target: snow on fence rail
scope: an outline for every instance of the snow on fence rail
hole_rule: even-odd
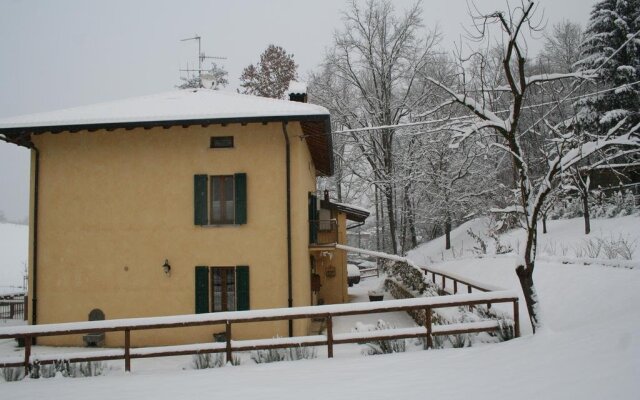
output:
[[[433,267],[426,267],[418,266],[407,258],[376,251],[367,250],[339,244],[337,244],[336,248],[348,251],[400,262],[404,262],[412,266],[421,270],[426,274],[432,274],[433,283],[436,283],[436,276],[440,276],[442,281],[442,290],[446,292],[446,279],[450,279],[453,283],[453,294],[457,294],[459,283],[464,284],[468,289],[468,293],[472,293],[472,289],[476,289],[482,292],[503,291],[504,289],[499,287],[475,281],[468,278]]]
[[[356,343],[368,340],[378,340],[426,337],[427,348],[433,348],[432,336],[447,335],[499,330],[498,321],[488,321],[446,325],[431,327],[432,309],[496,303],[513,303],[514,331],[516,338],[520,335],[519,322],[518,295],[510,290],[435,297],[404,299],[378,302],[242,311],[145,318],[140,318],[10,327],[0,329],[0,339],[14,338],[24,340],[24,356],[21,360],[15,357],[0,359],[0,367],[24,366],[27,371],[32,363],[49,364],[59,360],[74,362],[125,359],[125,371],[130,371],[130,359],[206,353],[226,353],[227,361],[231,360],[233,351],[260,350],[298,346],[327,346],[329,358],[333,357],[334,344]],[[226,342],[143,348],[130,348],[130,331],[224,324]],[[31,355],[32,340],[37,337],[86,333],[102,333],[124,331],[125,349],[108,349],[88,353]],[[232,324],[241,323],[303,319],[307,318],[324,318],[327,326],[326,335],[322,335],[237,341],[231,340]],[[411,310],[422,310],[426,313],[425,326],[413,328],[400,328],[377,331],[333,335],[333,317]]]

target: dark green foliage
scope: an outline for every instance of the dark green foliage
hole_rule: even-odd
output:
[[[625,45],[618,53],[614,54],[633,34],[637,33],[640,27],[640,0],[604,0],[595,4],[592,10],[589,24],[585,33],[585,39],[582,46],[582,60],[576,64],[579,70],[593,70],[603,65],[598,71],[599,83],[605,87],[620,87],[640,80],[640,45],[639,36]],[[578,115],[581,126],[590,133],[605,133],[624,118],[628,118],[626,125],[630,127],[640,122],[640,89],[635,85],[583,99],[578,103],[580,110]]]

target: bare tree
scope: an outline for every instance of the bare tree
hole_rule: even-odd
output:
[[[581,45],[583,41],[582,27],[578,24],[564,19],[553,25],[550,33],[545,34],[544,48],[540,56],[540,60],[546,67],[550,71],[554,72],[567,73],[574,70],[574,64],[581,59]]]
[[[521,285],[534,332],[541,324],[538,298],[533,279],[536,256],[538,219],[542,217],[547,199],[557,186],[561,173],[581,162],[593,160],[604,149],[627,147],[640,150],[639,123],[624,132],[620,131],[624,123],[619,123],[604,134],[580,135],[566,129],[564,121],[553,121],[556,106],[552,106],[542,117],[525,127],[527,109],[525,103],[527,97],[536,87],[562,80],[574,81],[594,77],[589,72],[560,74],[544,74],[527,76],[526,61],[526,46],[522,37],[523,29],[534,29],[536,25],[532,19],[534,12],[534,1],[523,1],[521,6],[511,9],[508,13],[498,12],[486,14],[479,13],[474,16],[480,39],[487,40],[489,30],[494,24],[501,30],[504,46],[502,61],[502,71],[506,85],[492,88],[484,82],[472,87],[466,79],[464,59],[461,63],[461,91],[446,85],[435,79],[429,79],[432,83],[449,94],[449,99],[442,106],[463,106],[476,118],[467,122],[451,122],[447,128],[457,131],[453,143],[459,143],[481,134],[495,134],[497,138],[492,148],[510,155],[514,170],[518,208],[522,214],[526,239],[515,269]],[[522,144],[533,134],[544,140],[534,154],[544,157],[545,162],[532,169],[531,147]],[[508,99],[509,106],[506,118],[500,118],[501,110],[495,109],[487,99],[494,98],[497,92]],[[473,57],[483,57],[483,53],[474,53]],[[566,95],[559,103],[566,100]]]
[[[371,180],[384,199],[388,221],[388,235],[393,253],[398,253],[396,190],[396,170],[394,164],[394,151],[396,130],[393,126],[404,120],[412,111],[420,108],[428,99],[427,84],[418,78],[420,71],[433,59],[434,47],[438,40],[436,32],[425,33],[422,26],[420,2],[411,7],[400,18],[396,15],[390,2],[371,0],[361,6],[354,1],[343,15],[344,30],[336,33],[333,47],[329,50],[323,68],[330,71],[338,92],[328,91],[325,101],[319,102],[331,110],[333,118],[347,128],[356,128],[372,126],[387,126],[389,128],[366,132],[355,132],[350,135],[353,145],[368,164],[371,172]]]

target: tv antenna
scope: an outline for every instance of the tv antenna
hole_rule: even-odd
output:
[[[183,42],[186,41],[197,40],[198,44],[198,69],[189,69],[188,65],[186,69],[180,69],[180,72],[197,72],[200,83],[202,86],[202,73],[203,71],[202,66],[202,62],[206,59],[213,59],[226,60],[226,57],[212,56],[208,56],[204,54],[201,50],[201,37],[197,34],[193,37],[183,39],[179,40]]]

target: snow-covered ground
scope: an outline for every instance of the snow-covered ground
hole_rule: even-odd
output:
[[[174,358],[134,361],[131,374],[120,369],[108,371],[106,376],[91,378],[52,378],[0,384],[1,398],[120,399],[207,399],[214,397],[276,399],[355,398],[378,399],[398,398],[495,399],[636,399],[640,390],[640,314],[636,307],[640,300],[640,268],[619,268],[594,264],[590,265],[557,262],[550,259],[538,262],[534,276],[541,301],[544,329],[535,335],[526,334],[527,324],[523,323],[524,337],[504,343],[480,345],[469,348],[406,352],[388,355],[364,356],[346,346],[337,346],[335,359],[325,359],[326,352],[319,348],[318,359],[257,365],[249,362],[239,366],[202,370],[183,370],[188,364],[188,358]],[[475,259],[468,255],[454,259],[449,258],[436,266],[483,282],[520,291],[513,271],[515,258],[509,255],[491,256]],[[640,217],[626,217],[613,220],[594,220],[594,233],[628,235],[631,240],[640,239]],[[550,222],[549,243],[573,245],[583,239],[579,220]],[[409,255],[419,264],[430,257],[435,263],[443,245],[430,243]],[[366,292],[380,284],[373,279],[366,279],[349,290],[353,300],[364,299]],[[336,330],[346,331],[358,320],[336,320]],[[390,316],[397,325],[413,323],[402,315]],[[466,228],[454,230],[452,237],[472,241],[464,238]],[[502,240],[510,240],[516,234],[506,234]],[[462,244],[454,238],[454,247]]]
[[[28,226],[5,223],[0,223],[0,295],[10,294],[24,291],[24,277],[28,254]]]

